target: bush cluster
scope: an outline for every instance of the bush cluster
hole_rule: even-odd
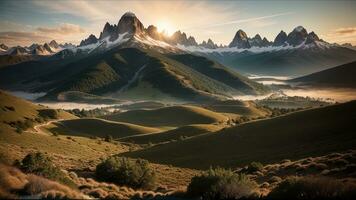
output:
[[[42,176],[51,180],[57,181],[67,185],[71,187],[76,187],[74,183],[57,167],[54,165],[50,158],[39,152],[35,153],[30,153],[27,155],[25,157],[21,162],[17,163],[18,167],[25,173],[31,173],[40,176]]]
[[[59,115],[58,117],[58,111],[54,109],[40,109],[42,110],[38,110],[39,114],[39,116],[46,120],[49,119],[58,119]]]
[[[26,119],[23,121],[19,121],[21,120],[15,121],[8,122],[8,123],[11,127],[15,128],[17,133],[21,133],[28,129],[29,128],[33,127],[34,123],[35,122],[31,119]]]
[[[290,177],[280,183],[276,188],[271,191],[267,197],[267,199],[292,199],[301,200],[306,199],[310,200],[325,199],[329,200],[338,199],[354,199],[356,196],[356,185],[352,183],[342,182],[329,177]]]
[[[95,117],[107,115],[111,113],[110,111],[109,111],[105,108],[96,108],[91,110],[77,109],[65,110],[65,111],[70,113],[81,118],[84,117]]]
[[[212,168],[199,176],[193,177],[187,189],[187,195],[194,198],[199,197],[203,199],[232,199],[251,198],[257,196],[256,192],[257,184],[253,181],[243,174],[238,174],[230,170],[220,168],[212,169]]]
[[[259,162],[251,162],[250,164],[240,171],[240,172],[244,173],[251,174],[255,172],[260,171],[263,169],[263,165]]]
[[[119,185],[123,185],[135,188],[152,189],[155,185],[156,177],[154,171],[150,169],[148,161],[140,159],[134,160],[129,160],[128,158],[113,156],[104,161],[97,165],[96,170],[96,178],[103,181],[115,183]]]

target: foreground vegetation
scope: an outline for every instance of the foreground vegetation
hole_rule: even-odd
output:
[[[355,102],[301,111],[288,109],[280,110],[261,107],[251,102],[228,101],[224,102],[214,102],[201,108],[200,106],[175,106],[143,111],[136,117],[119,113],[114,114],[120,118],[124,115],[127,120],[136,120],[136,123],[147,123],[147,126],[111,121],[95,118],[84,118],[80,119],[62,110],[54,110],[19,99],[3,93],[1,106],[0,139],[0,162],[8,163],[0,165],[0,198],[19,198],[25,195],[42,198],[55,198],[162,199],[303,199],[341,199],[349,199],[354,196],[355,186],[355,150],[344,151],[354,147],[353,127]],[[44,120],[40,122],[36,121],[25,131],[20,134],[16,133],[16,129],[3,121],[21,121],[40,117]],[[153,152],[155,157],[147,157],[151,161],[135,159],[136,155],[149,155],[141,152]],[[187,164],[191,168],[181,168],[181,163]],[[262,119],[274,114],[279,116],[268,119]],[[148,119],[153,116],[158,118],[157,122]],[[193,167],[204,169],[211,168],[206,171],[192,169]],[[153,163],[167,161],[168,165]],[[201,124],[189,124],[190,120]],[[215,167],[220,165],[226,168]]]

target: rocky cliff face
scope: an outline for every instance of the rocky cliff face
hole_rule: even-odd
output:
[[[302,44],[306,39],[308,35],[308,34],[305,28],[301,26],[297,26],[292,32],[288,34],[287,38],[287,42],[289,45],[296,46]]]
[[[93,44],[97,43],[98,40],[95,35],[91,34],[90,36],[89,34],[89,37],[81,41],[79,46],[84,46],[86,45]]]
[[[186,33],[179,31],[175,32],[168,40],[169,43],[176,45],[176,44],[180,44],[186,46],[196,46],[198,45],[194,37],[190,36],[188,39]]]
[[[276,37],[273,43],[273,46],[284,46],[288,44],[286,44],[287,40],[287,34],[282,30]]]
[[[238,30],[236,34],[235,35],[235,36],[232,41],[229,45],[229,47],[235,47],[243,49],[250,48],[251,46],[248,40],[247,34],[242,30],[240,30],[242,29]]]

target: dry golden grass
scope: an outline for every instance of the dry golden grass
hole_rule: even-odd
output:
[[[19,198],[23,195],[30,197],[38,196],[40,198],[61,198],[82,199],[87,197],[79,192],[68,187],[47,179],[34,175],[26,175],[16,168],[0,164],[0,198]]]
[[[205,124],[220,123],[228,120],[228,117],[220,113],[214,112],[210,110],[201,107],[184,105],[185,106],[174,106],[161,108],[153,110],[135,110],[103,117],[106,119],[114,121],[124,122],[147,126],[157,127],[162,126],[174,127],[183,126],[191,124]]]

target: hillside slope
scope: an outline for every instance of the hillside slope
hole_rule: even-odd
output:
[[[170,126],[172,127],[183,126],[191,124],[206,124],[217,123],[225,121],[229,118],[219,113],[214,112],[200,107],[194,106],[187,106],[174,106],[161,108],[153,110],[134,110],[107,116],[104,116],[104,118],[112,121],[124,122],[146,126]]]
[[[180,140],[199,135],[206,133],[214,132],[219,130],[223,127],[222,126],[206,124],[192,124],[194,125],[189,125],[176,128],[177,129],[169,130],[167,131],[154,134],[144,135],[140,135],[129,137],[124,138],[119,141],[122,141],[139,144],[147,144],[151,143],[155,144],[158,143],[169,142],[173,140]]]
[[[352,102],[298,112],[283,116],[244,124],[223,130],[214,134],[210,134],[182,141],[159,146],[140,151],[124,154],[128,156],[145,158],[154,162],[165,163],[180,166],[204,169],[214,166],[232,167],[244,165],[253,161],[257,161],[267,163],[278,161],[284,159],[296,159],[306,156],[321,155],[329,152],[349,149],[355,147],[356,143],[356,130],[354,123],[356,120],[356,100]]]
[[[16,65],[0,68],[0,86],[4,88],[29,91],[30,92],[49,92],[42,100],[56,100],[59,93],[70,91],[77,91],[91,94],[116,96],[121,98],[123,93],[143,85],[149,86],[162,93],[181,100],[191,101],[200,100],[209,100],[219,98],[225,98],[240,94],[258,94],[266,92],[268,89],[262,85],[248,79],[234,72],[229,71],[226,67],[202,57],[186,54],[177,56],[172,58],[171,54],[167,55],[159,52],[154,49],[134,48],[125,48],[117,47],[107,51],[86,56],[79,58],[70,58],[62,60],[51,59],[26,62]],[[148,92],[141,91],[143,99],[151,94]],[[187,62],[187,60],[198,60],[194,63]]]
[[[101,119],[93,118],[85,118],[83,119],[78,119],[61,121],[56,123],[59,127],[61,131],[57,132],[63,133],[68,132],[72,135],[98,137],[105,137],[110,134],[113,138],[117,138],[141,134],[147,134],[162,131],[159,129],[141,126],[133,124],[126,123],[120,122],[114,122]]]
[[[318,87],[335,87],[352,88],[356,88],[356,80],[355,76],[356,72],[356,61],[354,62],[349,63],[339,66],[335,67],[325,70],[308,75],[290,80],[290,82],[294,82],[299,84]]]
[[[236,70],[243,73],[252,74],[278,76],[301,76],[327,69],[336,66],[351,62],[356,60],[356,51],[342,47],[331,47],[324,49],[286,49],[261,52],[251,52],[247,51],[237,52],[225,52],[221,53],[217,52],[207,53],[201,53],[204,55]]]
[[[62,119],[73,119],[78,118],[73,115],[62,110],[55,110],[49,109],[43,106],[37,105],[25,100],[16,97],[9,94],[2,90],[0,90],[0,134],[11,134],[20,129],[23,131],[37,124],[47,120]]]

